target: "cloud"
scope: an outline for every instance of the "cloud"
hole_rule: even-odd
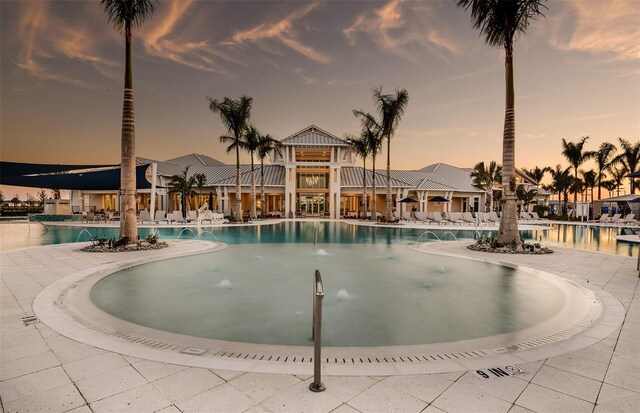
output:
[[[351,45],[355,47],[358,34],[363,33],[369,36],[373,42],[380,50],[414,60],[416,55],[411,49],[416,47],[426,50],[443,57],[442,53],[458,54],[460,50],[459,45],[447,35],[445,30],[436,28],[437,15],[431,5],[421,2],[406,2],[398,0],[393,0],[379,8],[357,16],[350,27],[342,30]]]
[[[551,18],[552,30],[550,41],[552,46],[562,50],[587,52],[596,54],[605,53],[612,54],[615,60],[636,60],[640,58],[640,16],[640,2],[635,0],[597,1],[579,1],[563,2],[564,6],[557,15]]]
[[[255,43],[263,49],[272,53],[276,53],[271,45],[274,41],[291,49],[311,60],[321,63],[328,63],[332,60],[329,56],[316,50],[312,47],[304,44],[299,38],[299,36],[294,27],[297,22],[306,16],[318,7],[320,3],[314,2],[306,5],[296,10],[282,19],[275,22],[264,22],[253,28],[236,33],[232,37],[226,44],[233,46],[241,46],[247,43]]]
[[[293,72],[301,78],[306,84],[310,84],[318,82],[317,81],[317,79],[309,76],[305,74],[304,70],[301,68],[296,68],[292,70],[294,71]]]
[[[97,47],[95,40],[83,27],[69,25],[54,18],[49,12],[47,2],[29,2],[24,5],[25,9],[18,22],[18,39],[23,39],[16,65],[32,76],[40,79],[57,81],[81,86],[94,87],[89,83],[72,74],[73,67],[60,64],[60,58],[64,56],[72,61],[91,65],[100,73],[108,77],[113,77],[111,70],[119,64],[92,53]]]
[[[142,37],[146,52],[150,55],[198,70],[207,72],[211,72],[229,76],[230,72],[220,64],[220,60],[237,63],[241,63],[228,55],[220,48],[216,50],[208,40],[193,40],[194,35],[188,26],[180,27],[176,30],[177,26],[184,22],[184,18],[194,2],[190,1],[175,1],[167,4],[166,13],[156,17],[150,24],[150,29],[142,33]]]

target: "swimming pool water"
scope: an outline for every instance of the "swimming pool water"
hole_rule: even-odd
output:
[[[323,344],[329,346],[380,346],[425,344],[479,338],[523,329],[535,325],[557,313],[564,303],[563,293],[552,283],[530,273],[493,264],[419,252],[397,243],[336,243],[315,245],[308,243],[287,243],[237,244],[217,252],[150,263],[115,273],[99,281],[90,292],[91,299],[100,309],[119,318],[148,327],[185,335],[259,344],[310,345],[312,279],[316,268],[322,272],[325,290],[323,317]]]
[[[452,234],[458,239],[472,239],[478,234],[471,230],[444,230],[436,228],[422,229],[359,226],[336,222],[296,221],[270,225],[252,226],[206,227],[201,239],[217,240],[230,244],[296,242],[313,243],[316,224],[318,229],[317,242],[322,243],[327,242],[348,243],[386,244],[397,243],[403,244],[413,243],[420,237],[421,241],[436,240],[435,236],[445,239],[453,239]],[[540,240],[544,245],[579,248],[627,256],[637,256],[639,245],[626,242],[617,242],[615,236],[623,234],[633,234],[630,228],[619,228],[558,224],[549,229],[521,231],[521,236],[526,240]],[[89,228],[77,227],[51,226],[47,229],[40,223],[14,223],[2,222],[0,226],[0,251],[32,246],[87,241],[94,235],[118,237],[118,228]],[[195,233],[190,230],[185,231],[180,227],[174,228],[157,228],[160,238],[174,239],[182,233],[181,238],[193,238]],[[140,236],[145,237],[154,230],[146,228],[139,228]],[[482,231],[482,236],[495,236],[495,232]]]

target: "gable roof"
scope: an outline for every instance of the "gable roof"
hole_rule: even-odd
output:
[[[205,166],[214,165],[223,165],[223,163],[206,155],[193,153],[179,157],[170,159],[165,161],[167,163],[175,164],[183,168],[183,170],[186,166],[207,165]]]
[[[306,146],[348,146],[348,144],[343,140],[321,129],[314,125],[312,125],[282,140],[281,143],[285,145]]]

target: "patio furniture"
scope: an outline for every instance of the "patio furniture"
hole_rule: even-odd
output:
[[[462,213],[462,218],[464,222],[476,224],[477,222],[478,221],[474,218],[472,213],[470,212],[466,212]]]
[[[622,225],[631,225],[636,223],[636,220],[634,219],[635,215],[634,213],[629,213],[631,214],[628,214],[622,219],[618,222]]]
[[[141,211],[140,212],[137,219],[138,223],[143,224],[144,224],[145,221],[149,223],[151,223],[151,217],[148,211],[146,209]]]

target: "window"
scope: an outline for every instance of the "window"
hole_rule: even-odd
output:
[[[328,174],[310,173],[297,173],[298,188],[303,189],[328,189]]]

